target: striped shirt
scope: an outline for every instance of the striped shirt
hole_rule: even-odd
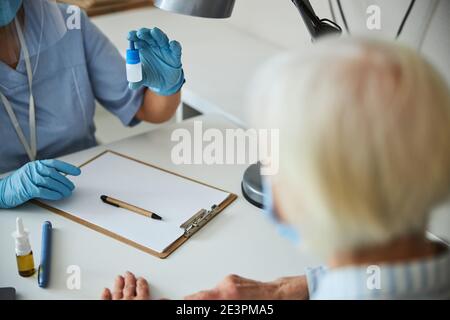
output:
[[[450,250],[435,257],[403,263],[362,266],[354,266],[331,269],[323,267],[308,269],[306,273],[310,298],[315,299],[450,299]]]

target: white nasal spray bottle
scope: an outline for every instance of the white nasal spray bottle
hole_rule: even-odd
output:
[[[29,232],[24,229],[23,222],[21,218],[17,216],[16,223],[16,231],[12,235],[15,240],[15,247],[16,257],[19,275],[25,277],[29,277],[35,273],[33,254],[28,236]]]
[[[139,55],[139,50],[135,49],[134,41],[130,41],[130,46],[126,53],[126,66],[127,78],[128,82],[133,83],[140,82],[142,79],[142,67]]]

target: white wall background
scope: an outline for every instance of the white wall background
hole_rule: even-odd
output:
[[[306,45],[310,45],[309,35],[298,12],[290,0],[236,0],[236,5],[232,18],[227,22],[244,32],[248,32],[279,46],[289,49],[300,48]],[[419,50],[436,66],[450,85],[450,0],[417,0],[406,23],[399,41]],[[398,29],[411,0],[340,0],[352,35],[368,35],[380,37],[387,39],[394,39]],[[371,31],[367,29],[366,24],[367,17],[366,10],[371,5],[378,5],[381,9],[381,31]],[[328,0],[310,0],[318,16],[322,18],[331,18]],[[339,25],[344,28],[338,9],[336,0],[331,0]]]

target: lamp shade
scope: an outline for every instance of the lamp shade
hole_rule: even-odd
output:
[[[235,0],[154,0],[154,5],[159,8],[163,10],[174,12],[187,15],[194,16],[209,18],[227,18],[231,16],[234,6]]]

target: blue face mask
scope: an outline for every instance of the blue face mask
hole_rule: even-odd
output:
[[[22,4],[22,0],[3,0],[1,1],[0,2],[0,27],[6,26],[7,25],[12,22],[16,15]]]
[[[300,242],[300,238],[299,234],[296,229],[284,223],[280,222],[275,212],[273,200],[273,195],[271,186],[269,180],[263,178],[263,196],[264,212],[267,218],[275,225],[277,230],[279,234],[293,243],[293,244],[298,245]]]

